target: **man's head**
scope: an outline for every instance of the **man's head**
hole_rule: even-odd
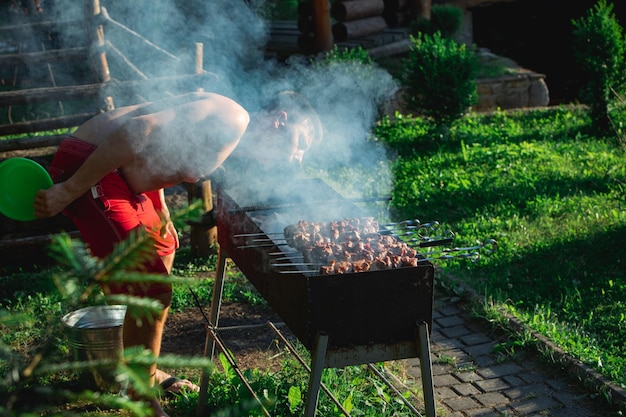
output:
[[[264,107],[263,116],[268,118],[269,128],[275,130],[266,132],[271,137],[265,138],[264,145],[269,145],[269,150],[274,152],[276,158],[285,160],[301,162],[304,154],[312,145],[321,142],[323,135],[323,128],[318,115],[307,100],[297,93],[290,91],[284,91],[271,99]]]

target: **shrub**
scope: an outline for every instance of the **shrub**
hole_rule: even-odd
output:
[[[419,34],[410,38],[412,43],[408,58],[404,61],[403,76],[403,83],[407,88],[407,104],[412,108],[421,112],[426,116],[432,118],[439,125],[446,125],[462,116],[470,106],[476,102],[477,96],[475,77],[477,70],[477,59],[473,49],[449,39],[443,38],[439,32],[432,35]]]
[[[613,12],[613,4],[607,5],[606,0],[601,0],[589,11],[587,16],[572,22],[574,29],[574,55],[586,78],[583,83],[580,100],[590,106],[592,121],[595,127],[606,133],[610,128],[609,108],[613,91],[620,91],[624,84],[624,54],[626,50],[626,45],[622,29]]]

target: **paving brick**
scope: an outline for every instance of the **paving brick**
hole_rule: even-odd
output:
[[[502,379],[510,385],[513,386],[518,386],[523,384],[524,382],[523,380],[516,376],[512,375],[506,375],[508,376],[503,376]]]
[[[504,391],[504,394],[513,400],[520,400],[526,398],[531,398],[539,396],[544,396],[551,392],[546,385],[542,384],[533,384],[531,385],[517,386]]]
[[[546,374],[538,370],[533,370],[535,371],[528,371],[522,372],[517,375],[519,377],[528,383],[542,382],[546,381]]]
[[[472,382],[480,380],[484,379],[483,378],[475,372],[471,371],[473,372],[455,372],[454,375],[456,378],[463,382]]]
[[[552,408],[558,407],[560,405],[552,400],[546,397],[539,397],[517,402],[513,402],[509,405],[520,415],[524,416],[529,415],[538,415]]]
[[[458,384],[450,386],[450,388],[458,393],[458,395],[468,396],[480,394],[483,391],[481,391],[476,387],[470,383],[460,383],[462,384]]]
[[[473,345],[477,345],[487,343],[493,343],[493,340],[487,336],[482,334],[472,333],[461,337],[461,342],[465,344],[470,346]]]
[[[450,338],[446,335],[446,340],[442,342],[437,344],[438,345],[432,348],[431,347],[431,351],[447,349],[463,349],[465,346],[459,339],[455,338]]]
[[[453,315],[455,316],[442,317],[436,320],[436,322],[441,328],[445,328],[452,327],[465,324],[465,322],[462,317],[461,317],[457,315]]]
[[[434,375],[447,375],[451,374],[451,370],[453,369],[453,366],[449,365],[439,364],[433,364],[432,368],[433,374]]]
[[[510,388],[508,384],[501,379],[497,378],[493,378],[491,379],[481,380],[474,383],[477,386],[482,390],[486,392],[497,391],[501,391]]]
[[[479,403],[478,403],[469,397],[456,397],[458,398],[445,399],[443,402],[451,409],[455,411],[461,411],[466,412],[471,409],[480,407]]]
[[[456,315],[460,314],[462,311],[460,308],[452,304],[448,304],[444,306],[441,306],[443,307],[437,309],[438,314],[445,316]]]
[[[481,356],[473,358],[474,363],[476,364],[479,369],[488,367],[496,365],[498,362],[494,356],[492,355],[484,355],[486,356]]]
[[[467,410],[465,414],[468,417],[501,417],[501,415],[494,411],[489,409],[481,408],[482,409],[477,409]]]
[[[451,386],[459,383],[459,381],[451,375],[447,374],[449,375],[441,375],[435,376],[433,377],[434,381],[434,385],[438,387],[443,386]]]
[[[502,394],[498,392],[488,392],[490,393],[478,394],[473,397],[483,405],[487,407],[491,407],[497,405],[508,404],[508,398]]]
[[[492,343],[485,343],[485,344],[469,346],[465,348],[466,352],[474,357],[478,357],[488,355],[492,353],[493,351],[494,344]]]
[[[485,378],[501,377],[507,375],[511,375],[516,374],[523,370],[520,366],[515,363],[503,363],[503,364],[487,367],[489,368],[481,368],[477,370],[478,374]]]
[[[466,326],[460,325],[459,326],[449,327],[448,327],[441,329],[441,333],[445,335],[449,338],[457,338],[461,336],[466,335],[470,333],[470,331]]]
[[[435,387],[435,398],[439,400],[450,398],[454,398],[459,396],[459,393],[458,393],[450,388],[450,387],[445,386],[443,387]]]

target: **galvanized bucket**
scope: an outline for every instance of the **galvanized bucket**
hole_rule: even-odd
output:
[[[93,361],[103,359],[116,359],[123,353],[123,324],[127,306],[119,305],[111,305],[109,306],[98,306],[88,307],[69,313],[62,318],[69,345],[73,352],[74,360],[81,361]],[[89,371],[93,377],[95,384],[94,388],[103,392],[117,392],[124,388],[120,383],[116,382],[114,367],[90,367]]]

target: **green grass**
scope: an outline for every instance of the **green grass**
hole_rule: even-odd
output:
[[[402,155],[395,163],[394,209],[398,218],[416,218],[443,222],[456,233],[457,244],[468,245],[490,238],[497,239],[499,251],[475,263],[464,261],[447,262],[443,268],[498,305],[509,310],[573,355],[621,385],[626,385],[626,362],[625,353],[626,247],[626,155],[614,139],[597,137],[588,131],[589,121],[581,109],[558,108],[547,111],[515,112],[465,118],[451,128],[449,137],[434,141],[421,120],[401,119],[399,123],[383,122],[378,130],[379,138],[402,150]]]

